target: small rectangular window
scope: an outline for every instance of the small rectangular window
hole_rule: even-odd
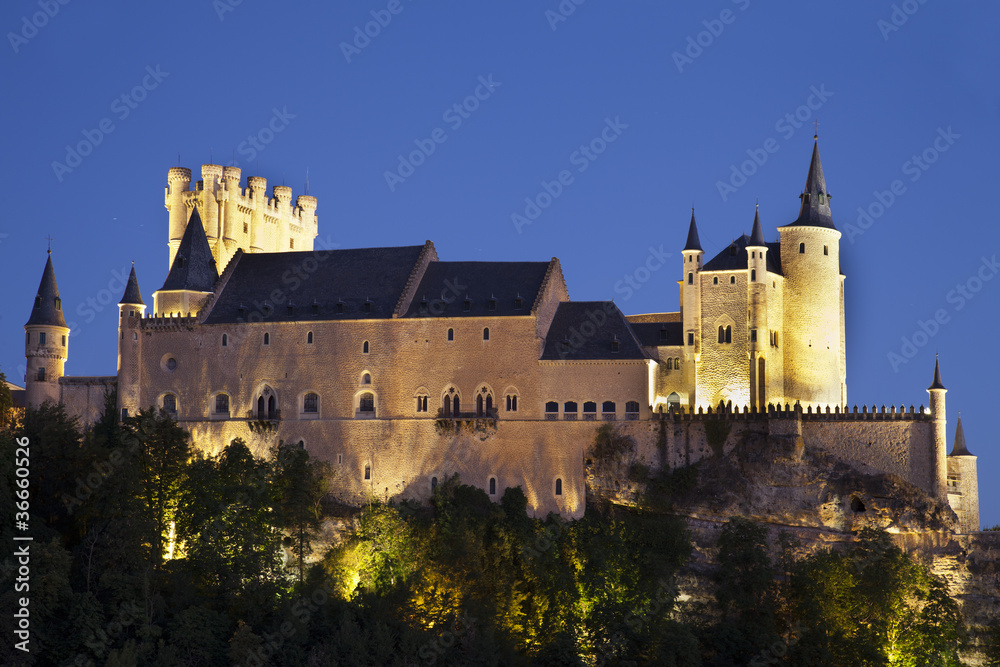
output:
[[[688,335],[687,344],[690,345],[694,345],[694,333],[689,332]]]
[[[39,335],[39,344],[41,345],[45,345],[46,343],[46,333],[44,332],[40,332]]]
[[[757,342],[757,330],[755,329],[751,329],[750,332],[750,341],[753,342]]]

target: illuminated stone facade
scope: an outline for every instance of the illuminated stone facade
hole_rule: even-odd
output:
[[[823,448],[867,470],[895,474],[937,496],[949,495],[967,531],[978,528],[975,456],[946,457],[944,390],[936,370],[929,411],[847,408],[843,280],[839,264],[839,233],[833,225],[818,149],[814,147],[799,219],[778,229],[780,241],[766,242],[758,212],[751,230],[706,263],[692,214],[680,282],[681,312],[624,316],[612,302],[571,302],[559,262],[442,262],[430,240],[422,246],[326,250],[314,248],[316,199],[300,196],[292,209],[290,188],[276,186],[268,200],[265,179],[251,178],[241,191],[238,169],[206,164],[193,190],[188,169],[172,168],[168,176],[170,271],[147,314],[134,268],[120,306],[118,372],[110,378],[63,378],[67,348],[51,345],[64,331],[50,259],[27,330],[28,401],[61,400],[89,422],[103,406],[103,388],[115,387],[123,415],[154,405],[176,416],[203,450],[217,451],[238,436],[260,453],[281,441],[298,443],[335,466],[339,496],[355,503],[369,496],[427,498],[435,484],[456,473],[498,500],[506,487],[522,486],[534,515],[582,516],[585,504],[585,453],[600,422],[611,421],[636,440],[638,455],[652,466],[691,464],[719,448],[706,436],[706,420],[730,419],[734,431],[800,439],[806,447]]]

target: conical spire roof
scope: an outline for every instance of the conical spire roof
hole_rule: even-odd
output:
[[[830,208],[830,196],[827,189],[818,147],[818,136],[814,136],[814,145],[810,165],[804,190],[800,196],[801,204],[799,217],[791,226],[811,226],[835,229]]]
[[[42,325],[67,327],[62,309],[57,283],[51,258],[51,250],[49,250],[48,256],[30,317],[25,326],[34,325]]]
[[[766,247],[759,216],[759,206],[755,212],[755,216],[749,241],[747,245],[749,246],[762,247]]]
[[[697,229],[695,218],[694,210],[692,207],[692,214],[690,222],[689,231],[684,249],[684,251],[703,251]]]
[[[161,290],[183,290],[205,292],[212,292],[219,277],[217,268],[197,209],[195,209],[187,226],[170,270]]]
[[[972,456],[971,452],[967,449],[961,418],[961,415],[959,412],[953,448],[949,456]]]
[[[127,304],[134,305],[145,305],[142,299],[133,262],[131,270],[124,293],[118,305],[123,305]]]
[[[934,377],[932,385],[927,389],[930,390],[945,389],[945,388],[941,380],[941,378],[938,358],[936,356],[935,365]]]

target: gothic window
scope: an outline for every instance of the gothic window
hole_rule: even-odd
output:
[[[751,269],[751,274],[750,278],[751,282],[755,282],[756,280],[756,273],[755,269]]]
[[[449,341],[453,341],[454,339],[454,329],[450,327],[447,331],[447,340]]]
[[[489,480],[489,494],[491,495],[495,495],[496,493],[496,478],[491,477]]]
[[[719,326],[718,331],[718,343],[721,344],[725,343],[725,328],[721,326]]]
[[[561,478],[557,478],[555,482],[555,495],[560,496],[558,495],[562,495],[562,482]]]
[[[217,414],[229,414],[229,396],[223,393],[221,393],[216,395],[215,400],[215,408],[214,412]]]
[[[228,346],[228,334],[223,334],[222,337],[221,345],[224,347]]]
[[[436,476],[431,478],[431,485],[432,491],[437,488],[438,483],[438,479]]]
[[[269,333],[264,333],[263,339],[263,343],[265,346],[270,344],[270,338]]]
[[[366,480],[370,480],[371,478],[371,466],[369,465],[365,465],[364,472],[364,479]]]
[[[732,342],[732,331],[731,326],[726,326],[725,331],[725,340],[724,342],[728,344]]]
[[[666,366],[667,370],[672,370],[673,368],[673,358],[668,358],[666,361]]]
[[[509,412],[517,412],[517,402],[518,396],[515,394],[508,394],[506,397],[506,410]]]
[[[363,344],[363,352],[364,354],[368,354],[370,349],[369,342],[370,341],[364,341]]]
[[[490,339],[490,330],[488,327],[483,329],[483,340],[485,341],[489,341]]]
[[[303,401],[303,413],[318,413],[319,397],[316,393],[310,392],[305,395]]]
[[[307,331],[307,344],[313,344],[313,332],[309,331],[308,333]]]
[[[264,396],[259,396],[257,402],[257,419],[262,420],[266,418],[265,401]]]
[[[416,397],[417,404],[416,410],[418,413],[422,412],[426,413],[428,410],[428,397],[425,395],[420,395]]]
[[[461,405],[460,396],[456,392],[452,400],[453,413],[457,418],[460,414],[461,410]]]
[[[163,408],[167,413],[172,414],[176,414],[177,410],[177,400],[175,395],[169,393],[164,395],[163,400]]]
[[[805,252],[805,244],[804,242],[799,244],[799,252],[800,254],[804,254]]]
[[[361,394],[359,401],[359,411],[363,413],[375,413],[374,396],[371,392],[365,392]]]
[[[276,404],[276,399],[273,395],[268,397],[267,404],[267,418],[272,420],[278,418],[278,412]]]

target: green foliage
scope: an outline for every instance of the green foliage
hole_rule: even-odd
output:
[[[612,423],[605,423],[596,429],[595,437],[591,450],[591,455],[596,462],[603,463],[608,463],[619,460],[635,451],[635,443],[634,439],[618,431]]]
[[[311,541],[318,532],[322,522],[321,502],[328,490],[332,472],[331,467],[325,462],[310,459],[308,452],[303,448],[293,445],[281,445],[273,451],[270,464],[273,472],[273,485],[277,525],[288,533],[286,541],[297,561],[300,585],[304,578],[304,558],[312,552]]]
[[[6,378],[4,373],[0,370],[0,429],[6,429],[11,425],[13,414],[13,401],[10,389],[6,383]]]

